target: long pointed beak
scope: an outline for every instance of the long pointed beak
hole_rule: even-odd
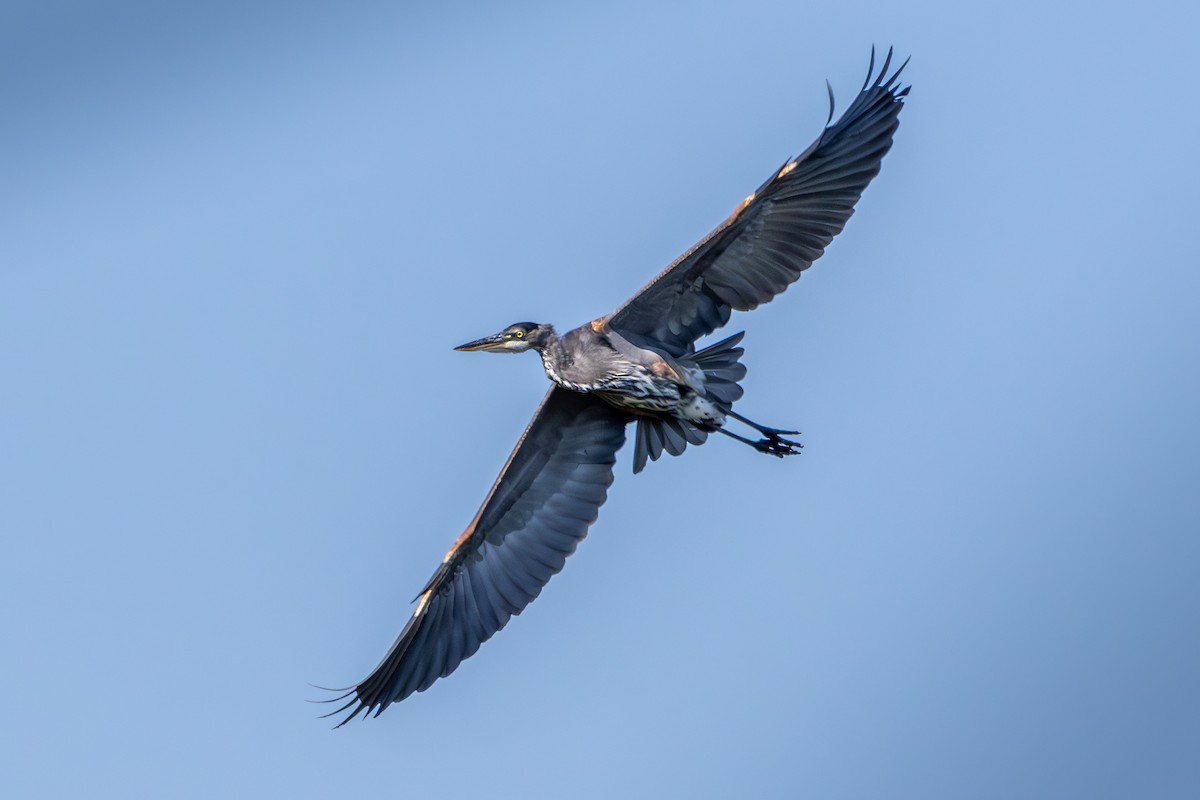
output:
[[[505,342],[507,341],[503,333],[498,333],[455,347],[454,350],[467,352],[472,351],[490,351],[505,350]]]

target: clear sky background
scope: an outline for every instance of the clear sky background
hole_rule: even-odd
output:
[[[1200,795],[1200,343],[1195,12],[1185,3],[915,3],[531,4],[261,3],[9,2],[0,7],[0,484],[3,725],[0,772],[5,797],[447,797],[1194,798]],[[842,236],[790,292],[730,327],[747,330],[744,414],[804,430],[805,455],[779,462],[722,439],[632,475],[626,450],[598,525],[540,599],[449,678],[372,720],[333,732],[306,700],[365,676],[401,629],[414,595],[474,512],[546,387],[537,359],[455,354],[450,347],[526,318],[570,327],[612,310],[817,135],[826,117],[826,77],[844,109],[862,82],[872,42],[910,55],[911,95],[892,151]]]

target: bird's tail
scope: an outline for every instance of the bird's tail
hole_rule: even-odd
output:
[[[685,365],[694,365],[702,370],[705,376],[705,389],[708,397],[728,407],[743,396],[743,390],[738,382],[746,376],[746,367],[738,361],[744,353],[744,349],[738,346],[745,332],[739,332],[698,352],[691,356],[679,359]]]
[[[697,367],[703,371],[705,380],[705,392],[708,398],[727,408],[742,396],[743,391],[738,382],[746,375],[746,367],[738,362],[745,350],[738,346],[745,333],[740,332],[688,356],[678,358],[680,365],[686,367]],[[688,444],[699,445],[706,441],[708,433],[686,421],[675,417],[656,417],[644,416],[638,418],[635,438],[634,473],[640,473],[648,460],[657,460],[664,451],[674,456],[682,454]]]

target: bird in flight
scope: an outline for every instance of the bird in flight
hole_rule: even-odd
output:
[[[561,335],[549,324],[520,322],[455,349],[505,353],[537,351],[552,385],[478,511],[416,598],[417,607],[393,645],[369,677],[327,702],[347,701],[326,717],[350,711],[339,727],[360,714],[378,713],[448,675],[535,598],[585,536],[605,499],[628,424],[635,421],[633,470],[636,474],[665,451],[675,457],[717,432],[778,458],[800,452],[800,444],[786,437],[795,433],[755,423],[732,410],[742,393],[741,332],[697,351],[694,342],[728,323],[732,311],[747,311],[771,300],[798,279],[843,228],[889,149],[908,88],[897,83],[903,64],[888,77],[891,49],[877,74],[873,49],[865,85],[844,114],[833,124],[833,91],[826,128],[806,150],[780,167],[721,224],[613,313]],[[753,432],[747,437],[726,428],[735,419]]]

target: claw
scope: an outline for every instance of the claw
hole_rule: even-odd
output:
[[[800,443],[785,439],[776,434],[772,433],[765,439],[752,443],[753,447],[760,452],[772,455],[781,458],[788,455],[800,454],[804,445]]]

